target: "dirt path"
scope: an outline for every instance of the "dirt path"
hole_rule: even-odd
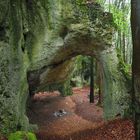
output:
[[[39,131],[37,132],[38,140],[134,140],[134,135],[133,128],[132,124],[130,120],[117,120],[107,123],[106,124],[103,120],[103,113],[102,108],[96,106],[97,100],[98,99],[96,99],[94,104],[90,104],[88,96],[89,92],[88,88],[79,89],[81,88],[74,88],[73,90],[74,94],[72,96],[64,97],[59,96],[59,92],[54,92],[50,94],[46,93],[42,93],[35,96],[32,102],[33,102],[31,108],[28,112],[28,115],[30,118],[31,123],[38,124],[39,128]],[[59,117],[55,114],[60,111],[58,110],[63,110],[67,113]]]

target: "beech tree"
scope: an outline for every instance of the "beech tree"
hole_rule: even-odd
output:
[[[132,100],[134,108],[134,114],[135,130],[135,138],[136,140],[140,140],[140,62],[139,64],[140,58],[140,0],[131,0],[131,24],[132,32],[133,48],[133,54],[132,71],[132,81],[133,87]]]

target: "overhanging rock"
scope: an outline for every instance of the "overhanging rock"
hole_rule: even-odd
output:
[[[97,15],[93,22],[89,17],[89,8],[83,3],[84,7],[77,5],[73,0],[67,0],[67,7],[65,0],[28,0],[24,1],[14,0],[16,1],[8,0],[1,0],[0,5],[0,9],[4,7],[4,12],[1,13],[0,18],[0,95],[0,131],[7,134],[9,131],[22,130],[28,130],[30,127],[28,119],[26,116],[26,101],[29,94],[29,91],[33,93],[44,89],[47,85],[52,84],[63,83],[68,77],[72,70],[75,55],[87,55],[94,56],[101,63],[104,85],[103,83],[104,99],[104,110],[106,118],[111,118],[119,113],[123,114],[125,109],[127,109],[127,105],[123,105],[121,99],[125,96],[127,92],[123,76],[119,71],[117,66],[118,62],[115,50],[112,46],[112,42],[114,32],[112,15],[109,13],[104,13],[102,8],[97,4],[93,6],[98,6],[97,9],[90,12]],[[75,6],[79,9],[76,10],[81,11],[77,19],[77,14],[75,10],[73,10]],[[6,4],[10,6],[5,7]],[[121,85],[119,84],[121,79]],[[115,58],[115,61],[112,59]],[[83,13],[82,9],[84,9]]]

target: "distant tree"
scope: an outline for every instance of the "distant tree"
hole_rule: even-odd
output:
[[[94,59],[95,58],[91,57],[91,61],[90,70],[90,103],[94,103]]]

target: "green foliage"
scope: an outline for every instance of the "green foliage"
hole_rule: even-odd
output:
[[[8,140],[37,140],[36,136],[34,136],[36,135],[30,132],[18,131],[14,133],[11,133],[8,138]]]
[[[102,5],[106,2],[103,0],[98,0],[96,1]]]
[[[57,89],[60,91],[61,95],[65,97],[66,96],[72,95],[72,88],[70,84],[70,80],[68,78],[68,80],[63,83],[62,82],[61,88]]]
[[[76,4],[80,5],[86,1],[84,0],[75,0],[76,2]]]
[[[128,28],[128,20],[127,17],[128,19],[127,15],[129,11],[129,6],[127,5],[126,4],[125,8],[121,9],[117,7],[113,4],[111,6],[110,4],[110,9],[113,14],[115,24],[117,25],[118,30],[120,30],[124,32],[127,32]]]
[[[118,67],[119,69],[125,77],[126,79],[130,81],[131,77],[131,65],[130,64],[126,64],[123,59],[122,55],[119,48],[118,50],[117,48],[117,56],[119,60],[119,64]]]
[[[89,57],[85,56],[81,56],[81,55],[77,57],[76,60],[75,66],[72,77],[71,81],[73,82],[73,87],[74,85],[77,86],[83,86],[85,84],[89,84],[88,81],[89,83],[90,71],[90,61]]]
[[[118,48],[118,46],[123,56],[123,61],[126,63],[127,63],[131,64],[132,60],[132,41],[131,32],[130,15],[131,9],[130,0],[126,1],[125,0],[121,1],[114,0],[116,1],[109,1],[105,3],[106,7],[106,11],[107,10],[113,14],[113,17],[115,25],[116,25],[116,29],[117,33],[115,34],[114,35],[114,40],[116,48]],[[121,67],[127,65],[127,64],[122,64],[121,62]],[[125,69],[127,70],[128,68],[123,69],[125,70]]]

